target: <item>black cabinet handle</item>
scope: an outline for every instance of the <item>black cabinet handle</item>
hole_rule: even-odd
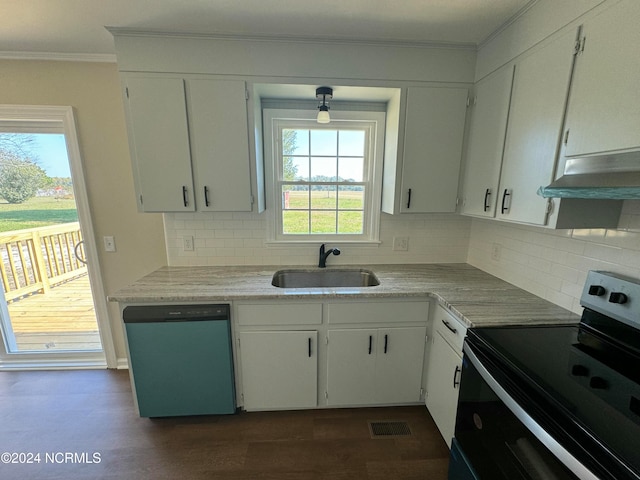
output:
[[[184,207],[188,207],[188,195],[187,188],[188,187],[184,186],[182,188],[183,201]]]
[[[609,389],[609,382],[605,379],[601,377],[595,376],[590,378],[589,386],[594,389],[605,390]]]
[[[505,206],[507,197],[511,195],[508,191],[508,189],[505,189],[503,193],[502,203],[501,208],[501,213],[503,214],[511,207],[507,207]]]
[[[209,190],[207,186],[204,186],[204,191],[205,205],[206,207],[210,206],[209,195],[208,197]]]
[[[312,355],[312,338],[308,338],[308,357],[310,358]]]
[[[489,188],[487,188],[485,192],[484,201],[483,207],[485,212],[489,210],[490,206],[487,202],[488,200],[488,198],[491,194],[491,192]]]
[[[370,355],[372,352],[372,337],[370,334],[369,339],[368,354]]]
[[[453,334],[457,333],[457,329],[452,326],[451,325],[448,321],[444,320],[442,320],[442,322]]]
[[[459,372],[460,374],[461,370],[460,366],[456,366],[455,369],[453,379],[453,386],[454,390],[460,383],[460,382],[458,379],[457,381],[458,375]]]
[[[410,187],[408,190],[408,194],[407,209],[409,209],[410,208],[411,200],[412,189]]]
[[[388,336],[389,335],[385,334],[384,339],[384,354],[386,354],[388,349]]]

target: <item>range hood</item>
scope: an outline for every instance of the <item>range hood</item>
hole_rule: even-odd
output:
[[[547,198],[613,199],[611,200],[640,199],[640,151],[612,154],[568,159],[565,164],[564,174],[548,186],[539,188],[538,195]]]

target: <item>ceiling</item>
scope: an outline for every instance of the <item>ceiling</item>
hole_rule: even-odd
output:
[[[362,40],[426,43],[480,44],[505,23],[537,0],[0,0],[0,53],[18,56],[36,52],[65,55],[114,55],[113,37],[104,26],[171,32],[261,36],[310,37],[321,39]]]

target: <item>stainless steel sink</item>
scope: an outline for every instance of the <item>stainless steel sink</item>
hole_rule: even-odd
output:
[[[380,284],[379,280],[372,271],[364,269],[329,269],[325,270],[281,270],[274,273],[272,280],[272,285],[281,288],[313,288],[324,287],[328,288],[333,287],[367,287],[376,286]]]

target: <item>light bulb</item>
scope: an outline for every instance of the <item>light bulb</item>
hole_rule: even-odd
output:
[[[324,105],[322,106],[321,106],[317,116],[317,123],[324,124],[330,123],[330,116],[328,110],[328,108]]]

